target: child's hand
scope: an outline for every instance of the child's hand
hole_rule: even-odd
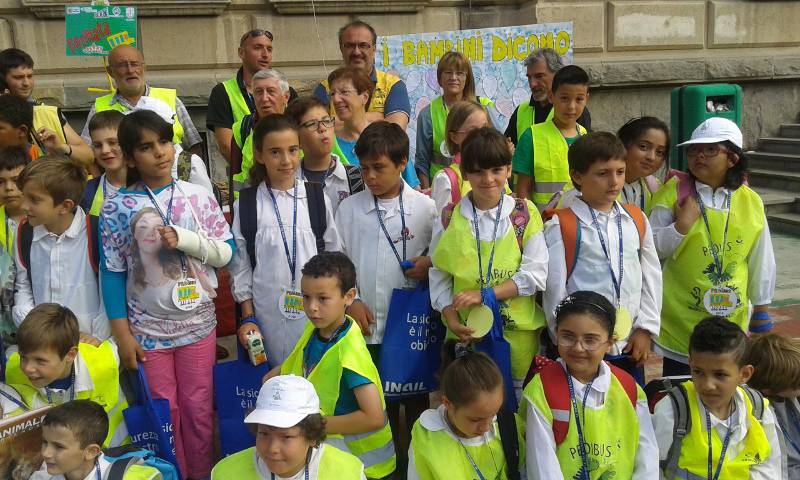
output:
[[[255,331],[259,331],[261,334],[259,327],[255,324],[250,322],[246,322],[241,325],[238,330],[238,337],[240,342],[242,346],[246,349],[248,348],[248,343],[247,339],[250,332]],[[262,337],[263,339],[263,332]]]
[[[146,362],[144,351],[141,346],[129,332],[128,334],[120,336],[116,338],[120,359],[123,366],[130,370],[137,370],[137,361]]]
[[[82,343],[88,344],[93,346],[98,347],[100,346],[102,342],[94,336],[81,332],[79,338],[79,342]]]
[[[459,293],[454,296],[452,305],[456,310],[460,310],[469,307],[482,304],[483,300],[480,290],[466,290]]]
[[[640,366],[648,359],[651,348],[652,338],[651,333],[643,329],[636,329],[629,338],[627,345],[623,351],[623,353],[629,354],[632,360]]]
[[[356,301],[347,308],[346,313],[353,318],[361,330],[364,336],[372,336],[372,327],[376,322],[372,313],[367,306],[361,301]]]
[[[513,156],[515,152],[515,146],[512,139],[510,137],[506,137],[506,142],[510,151],[511,155]]]
[[[427,281],[429,269],[433,266],[430,257],[426,256],[422,256],[420,257],[415,257],[410,260],[414,263],[414,267],[404,270],[404,274],[408,277],[418,281]]]
[[[460,323],[457,311],[452,304],[451,306],[445,308],[443,312],[448,329],[455,335],[457,336],[462,343],[468,343],[475,340],[472,336],[474,330]]]
[[[159,235],[160,233],[161,237],[163,247],[169,249],[173,250],[177,248],[178,242],[178,237],[175,229],[169,226],[158,227]]]
[[[701,213],[699,205],[695,197],[689,196],[684,201],[683,206],[676,206],[675,218],[676,216],[675,226],[676,230],[682,235],[686,235],[696,220],[700,217]]]
[[[48,151],[57,151],[59,146],[63,145],[57,135],[54,131],[47,128],[40,128],[36,133],[36,134],[44,146]]]

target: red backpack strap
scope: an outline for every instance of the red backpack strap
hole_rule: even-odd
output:
[[[456,204],[460,201],[461,197],[461,186],[457,175],[454,170],[450,167],[444,167],[443,170],[448,178],[450,182],[451,186],[451,203]]]
[[[635,409],[637,404],[638,398],[637,385],[635,380],[629,373],[607,362],[606,363],[610,368],[613,375],[615,376],[622,386]]]
[[[569,208],[555,209],[552,215],[557,215],[559,219],[559,223],[565,252],[566,281],[568,281],[576,265],[580,248],[580,240],[581,232],[576,214]]]
[[[542,367],[538,374],[541,378],[545,399],[551,411],[553,420],[552,427],[556,446],[560,445],[565,439],[568,433],[571,410],[569,389],[565,370],[559,362],[553,362]]]
[[[524,233],[530,220],[530,213],[528,209],[527,200],[520,198],[516,198],[514,208],[510,214],[510,218],[515,234],[520,251],[523,251],[524,247]]]
[[[452,217],[454,209],[458,203],[451,203],[443,208],[441,215],[441,222],[444,230],[446,230],[448,227]]]
[[[639,237],[639,246],[640,252],[643,247],[646,229],[646,218],[644,214],[641,209],[637,206],[632,204],[623,204],[622,206],[632,218],[637,228],[638,233]]]

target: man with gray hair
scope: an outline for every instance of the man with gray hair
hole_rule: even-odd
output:
[[[552,105],[549,99],[554,74],[564,66],[563,59],[551,48],[535,49],[526,59],[524,63],[529,86],[532,93],[530,100],[522,103],[514,110],[504,134],[516,145],[521,136],[531,125],[541,123],[552,118]],[[581,116],[577,119],[577,123],[591,131],[591,118],[587,107]]]
[[[280,72],[274,69],[267,69],[257,72],[252,78],[252,84],[255,112],[244,116],[241,120],[233,124],[232,128],[233,134],[231,145],[231,160],[232,190],[234,194],[231,198],[238,197],[238,191],[247,186],[250,168],[253,164],[252,130],[258,120],[272,114],[283,114],[290,98],[290,89],[286,77]]]

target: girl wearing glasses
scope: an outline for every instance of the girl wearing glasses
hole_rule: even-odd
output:
[[[525,388],[520,413],[525,422],[526,445],[526,468],[528,480],[578,479],[583,480],[609,478],[641,480],[658,478],[658,449],[645,394],[629,374],[603,361],[603,356],[612,348],[616,309],[604,296],[596,292],[578,291],[565,298],[556,309],[556,337],[559,359],[544,366]]]
[[[688,375],[688,340],[695,325],[709,315],[721,316],[738,325],[742,330],[757,333],[769,331],[773,326],[767,310],[774,293],[776,269],[773,249],[763,203],[759,195],[745,184],[748,159],[742,151],[742,133],[734,122],[721,118],[711,118],[699,125],[693,132],[690,140],[680,145],[688,149],[688,175],[679,175],[671,179],[654,195],[651,219],[656,247],[663,266],[663,301],[661,330],[656,342],[657,349],[664,357],[664,375]]]

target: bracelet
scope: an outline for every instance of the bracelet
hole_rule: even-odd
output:
[[[765,321],[770,320],[771,317],[767,311],[761,311],[757,312],[752,313],[752,319],[754,320],[761,321]]]
[[[250,315],[243,318],[242,319],[242,325],[247,324],[245,323],[250,323],[255,325],[258,326],[258,324],[257,319],[255,315]]]
[[[768,332],[772,330],[774,326],[774,322],[770,321],[766,323],[765,323],[755,326],[750,326],[749,328],[749,332],[754,333],[763,333]]]

